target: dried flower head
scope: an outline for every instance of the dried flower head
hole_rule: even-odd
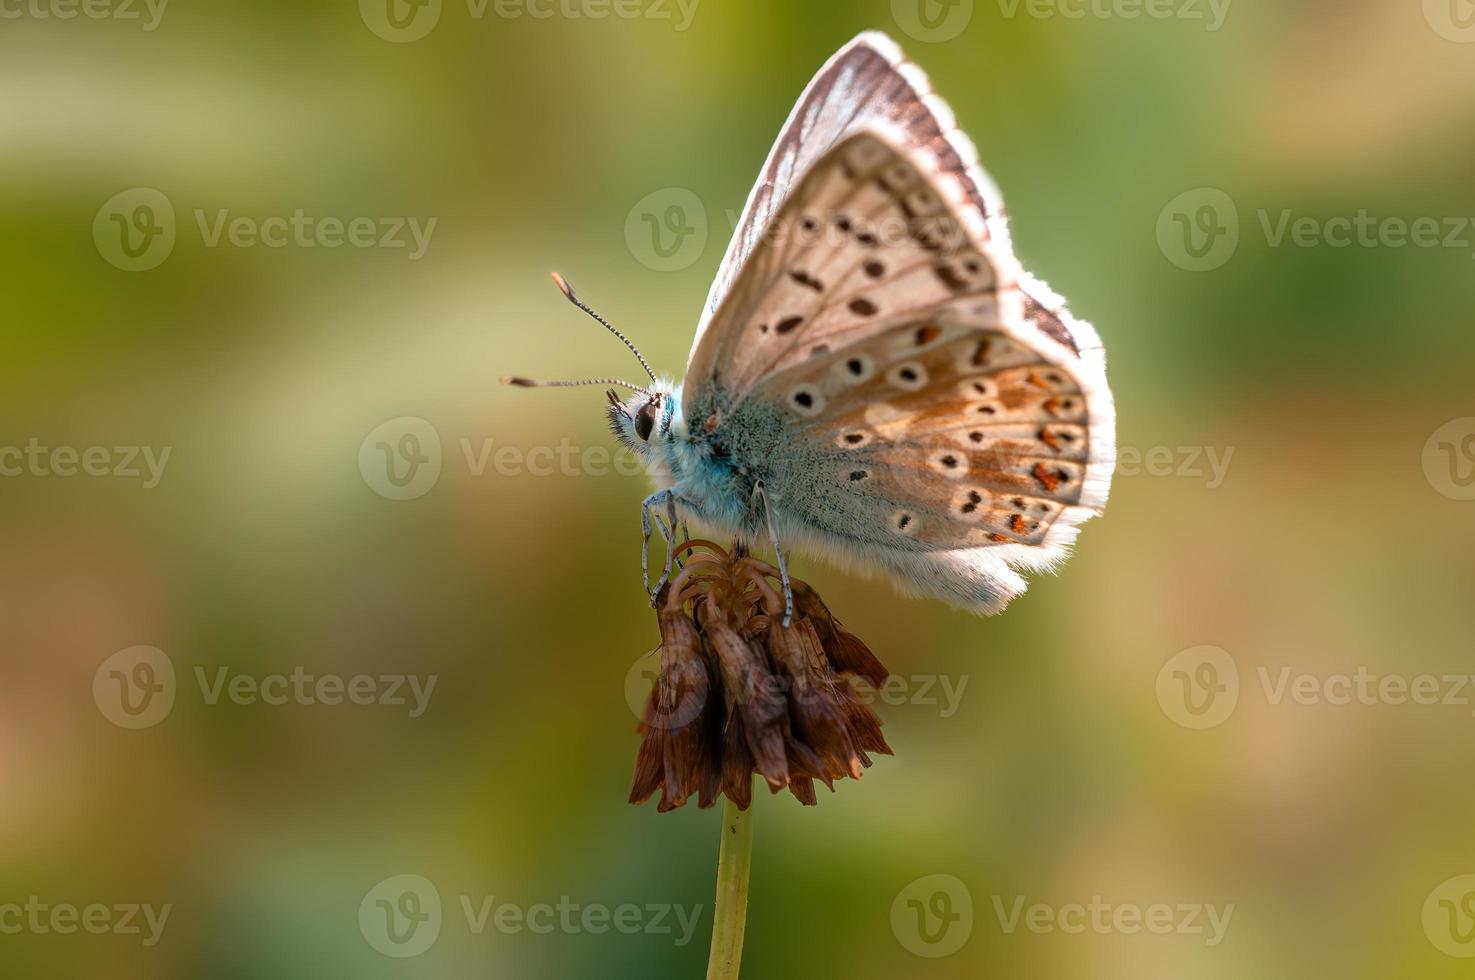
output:
[[[891,755],[878,719],[858,696],[852,681],[858,676],[879,687],[890,674],[863,642],[843,628],[810,585],[791,579],[795,608],[792,625],[784,626],[778,570],[734,547],[730,552],[709,541],[689,540],[675,550],[687,558],[679,574],[657,596],[660,668],[639,729],[643,737],[629,801],[642,804],[660,789],[660,812],[682,806],[694,794],[703,808],[712,806],[723,793],[742,810],[751,803],[752,774],[759,773],[775,793],[786,787],[805,805],[816,804],[815,780],[833,789],[834,779],[859,778],[872,761],[868,752]]]

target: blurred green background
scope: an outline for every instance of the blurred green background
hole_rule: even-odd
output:
[[[895,754],[808,810],[786,797],[759,799],[745,977],[1467,978],[1475,950],[1475,692],[1441,678],[1473,671],[1475,356],[1474,12],[1464,0],[1230,0],[1110,0],[803,3],[558,0],[168,3],[6,0],[0,25],[0,773],[0,975],[29,978],[700,977],[705,964],[719,815],[692,807],[666,815],[624,803],[637,743],[634,712],[656,632],[636,580],[641,477],[574,454],[610,448],[600,393],[503,390],[498,375],[634,375],[639,367],[548,284],[554,268],[637,340],[662,373],[679,375],[708,285],[770,142],[811,73],[859,29],[885,29],[932,76],[1008,199],[1019,256],[1097,325],[1108,347],[1125,460],[1106,516],[1085,527],[1077,557],[996,619],[981,620],[801,561],[838,613],[906,682],[882,713]],[[472,928],[488,895],[496,905],[702,906],[689,943],[642,918],[639,932]],[[435,677],[428,704],[339,704],[210,694],[221,677],[251,684],[299,670],[314,677]],[[422,875],[443,904],[436,940],[414,957],[383,956],[372,940],[381,897],[406,914],[396,875]],[[1145,911],[1158,904],[1235,907],[1223,935],[1074,926],[1091,903]],[[1357,675],[1440,678],[1441,703],[1417,704],[1385,685],[1374,698],[1327,704]],[[1336,219],[1359,216],[1439,225],[1417,245],[1386,222],[1374,238],[1339,245]],[[110,908],[96,935],[28,920],[27,905]],[[157,943],[119,927],[127,904],[171,907]],[[384,451],[425,459],[405,488],[386,481]],[[301,210],[312,236],[265,246]],[[369,219],[354,246],[321,219]],[[684,237],[650,238],[675,202]]]

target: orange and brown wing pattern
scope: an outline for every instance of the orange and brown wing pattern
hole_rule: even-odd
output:
[[[965,318],[951,313],[937,319],[910,324],[837,350],[812,356],[764,386],[791,413],[799,439],[830,444],[822,466],[796,474],[787,493],[778,487],[787,506],[806,509],[806,499],[816,502],[814,518],[836,523],[835,508],[854,511],[854,526],[867,528],[874,541],[929,550],[1043,543],[1056,517],[1084,499],[1092,436],[1086,398],[1072,373],[998,331],[968,325]]]

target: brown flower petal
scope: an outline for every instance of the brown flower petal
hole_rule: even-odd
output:
[[[760,647],[756,649],[719,615],[708,615],[703,624],[710,647],[716,655],[728,699],[729,712],[736,711],[758,771],[775,791],[788,784],[788,769],[784,747],[787,706],[778,684],[768,669],[767,659]],[[729,725],[736,720],[730,716]]]
[[[631,793],[631,802],[644,802],[658,787],[662,790],[661,811],[683,805],[691,794],[699,790],[699,772],[704,752],[704,714],[708,709],[712,685],[707,665],[701,654],[701,638],[695,626],[678,605],[663,603],[657,618],[663,641],[659,650],[661,662],[657,683],[648,701],[641,730],[646,737],[637,760],[636,774]]]
[[[808,620],[800,620],[792,627],[783,627],[780,616],[775,618],[768,632],[769,649],[775,664],[789,681],[789,708],[794,731],[810,745],[823,762],[824,773],[832,778],[859,777],[861,772],[861,756],[852,739],[843,693],[839,689],[846,684],[833,673],[823,655],[813,627]]]
[[[797,613],[813,624],[822,645],[836,672],[851,672],[863,677],[875,687],[880,687],[890,677],[890,672],[875,656],[865,643],[844,628],[833,616],[816,591],[806,583],[798,580],[790,580]]]
[[[677,554],[689,553],[684,567],[658,598],[660,671],[645,708],[630,802],[643,803],[660,790],[659,812],[676,809],[696,794],[700,807],[711,807],[723,793],[744,810],[751,802],[753,774],[762,775],[774,793],[786,787],[804,806],[816,804],[815,780],[834,790],[835,779],[858,778],[872,762],[866,751],[891,754],[880,730],[880,722],[851,686],[856,674],[879,685],[889,674],[863,642],[842,628],[811,586],[795,581],[796,617],[784,627],[776,570],[735,548],[730,553],[709,542],[686,542]]]

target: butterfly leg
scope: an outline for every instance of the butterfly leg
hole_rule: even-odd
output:
[[[672,577],[677,540],[677,493],[668,490],[664,492],[668,521],[662,522],[658,514],[656,520],[661,529],[667,548],[666,564],[661,577],[655,588],[655,594],[658,595]]]
[[[787,627],[791,625],[794,607],[794,602],[786,559],[778,538],[774,515],[762,481],[760,480],[755,483],[750,504],[750,523],[756,523],[756,509],[761,505],[770,542],[775,553],[783,591],[785,606],[783,625]]]
[[[654,520],[669,548],[674,548],[677,542],[689,539],[689,531],[679,525],[674,520],[669,524],[657,513]],[[675,570],[684,568],[684,560],[676,557],[673,569],[672,564],[669,560],[666,571],[656,589],[657,593]],[[675,536],[680,529],[680,536]]]
[[[672,491],[667,498],[667,509],[669,528],[668,532],[663,530],[668,544],[668,556],[666,569],[661,584],[665,583],[673,573],[673,562],[675,548],[678,542],[689,540],[690,536],[689,526],[683,517],[678,524],[677,505],[677,495]],[[674,565],[678,568],[684,568],[684,562],[676,558]]]
[[[643,586],[653,602],[661,590],[669,580],[672,569],[672,555],[674,548],[674,532],[676,521],[676,503],[675,494],[669,490],[662,490],[652,494],[643,501],[641,507],[642,532],[643,536],[641,560]],[[652,535],[651,515],[654,510],[664,504],[671,519],[669,528],[656,514],[655,523],[660,529],[667,546],[667,558],[664,573],[653,590],[649,583],[648,556],[650,539]]]

